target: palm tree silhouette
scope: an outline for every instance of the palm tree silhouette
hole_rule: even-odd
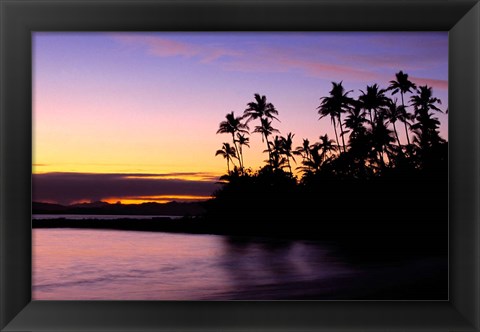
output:
[[[360,136],[366,134],[366,129],[364,123],[369,122],[365,118],[365,113],[362,109],[358,104],[355,108],[350,110],[346,118],[344,123],[346,127],[350,129],[351,131],[349,138],[350,138],[350,143],[356,139]]]
[[[329,153],[332,152],[336,151],[337,147],[338,146],[334,145],[334,140],[330,140],[327,134],[320,136],[320,141],[321,142],[317,143],[322,152],[321,152],[320,156],[322,163],[326,160]]]
[[[404,94],[411,91],[416,89],[416,85],[408,79],[408,74],[402,72],[404,71],[400,71],[395,74],[397,80],[392,80],[387,90],[391,90],[393,96],[400,91],[403,109],[406,115],[408,113],[405,107],[404,98]],[[409,132],[408,134],[407,125],[408,115],[406,116],[402,116],[401,121],[404,122],[405,129],[405,133],[407,138],[407,144],[410,145]]]
[[[303,141],[302,146],[298,146],[293,153],[302,157],[302,161],[308,160],[310,157],[310,144],[309,140],[304,138]]]
[[[271,121],[270,121],[266,118],[260,118],[261,124],[260,126],[256,126],[253,132],[261,133],[262,135],[262,142],[263,142],[265,138],[265,141],[267,145],[267,150],[269,155],[269,159],[271,162],[272,157],[272,153],[269,142],[268,137],[269,136],[275,132],[279,132],[280,131],[276,129],[271,126]]]
[[[272,103],[267,102],[266,96],[255,93],[254,96],[255,101],[248,103],[243,116],[246,120],[247,125],[251,120],[260,119],[261,122],[261,126],[256,126],[254,132],[262,133],[262,142],[264,142],[264,137],[269,155],[269,160],[271,160],[271,152],[270,145],[268,140],[268,136],[274,132],[279,132],[271,126],[271,122],[275,119],[275,120],[279,121],[275,115],[278,115],[278,112]]]
[[[387,152],[387,157],[390,162],[390,157],[388,153],[388,148],[393,141],[395,140],[392,135],[393,133],[390,129],[389,130],[385,124],[384,114],[377,116],[375,125],[372,129],[372,140],[374,149],[377,153],[379,157],[378,160],[382,168],[386,167],[384,159],[385,152]]]
[[[417,90],[417,95],[411,96],[411,103],[414,107],[416,117],[420,113],[428,113],[429,110],[432,110],[443,113],[435,104],[441,104],[441,100],[437,98],[432,96],[433,92],[432,93],[432,88],[426,85],[424,86],[420,86]]]
[[[387,124],[391,123],[393,127],[396,139],[399,147],[401,147],[401,145],[395,123],[402,118],[402,110],[404,110],[404,106],[397,106],[396,102],[398,101],[396,100],[388,100],[386,108],[386,114]]]
[[[320,152],[321,148],[319,144],[314,144],[308,148],[309,152],[309,154],[308,152],[309,158],[302,161],[302,166],[296,168],[300,170],[304,173],[304,177],[306,174],[307,176],[313,174],[318,171],[319,171],[321,167],[323,162],[322,158],[322,154]]]
[[[277,170],[283,168],[284,166],[288,166],[287,161],[288,160],[282,156],[285,155],[284,146],[284,142],[283,138],[277,135],[272,142],[269,142],[270,150],[269,148],[271,158],[270,159],[270,164],[273,170]]]
[[[237,143],[235,136],[238,133],[248,133],[249,128],[247,124],[241,122],[242,117],[235,117],[233,110],[232,112],[226,115],[226,120],[221,122],[219,125],[219,129],[217,130],[217,134],[222,133],[227,133],[232,135],[232,139],[236,153],[236,157],[239,161],[241,171],[243,168],[243,162],[241,159],[241,155]]]
[[[287,163],[290,173],[293,174],[292,171],[290,162],[290,158],[292,158],[296,163],[292,150],[293,138],[294,134],[290,133],[288,133],[286,137],[281,137],[282,149],[283,154],[285,155],[287,159]]]
[[[442,111],[435,104],[441,104],[441,100],[433,96],[432,88],[426,85],[424,86],[420,86],[417,90],[417,95],[411,96],[411,101],[415,111],[415,116],[417,123],[413,124],[411,127],[416,136],[416,142],[420,145],[421,149],[426,149],[444,140],[440,138],[437,128],[438,129],[440,123],[437,118],[433,118],[429,110],[433,110],[442,113]]]
[[[245,146],[250,147],[249,142],[249,137],[246,137],[245,134],[243,134],[239,132],[237,132],[237,135],[236,140],[238,143],[239,152],[242,166],[242,171],[244,166],[243,150],[242,146]]]
[[[371,127],[375,126],[378,114],[377,114],[381,107],[386,105],[388,98],[384,95],[385,91],[384,89],[380,89],[376,83],[370,86],[367,86],[366,91],[360,90],[362,94],[358,99],[361,104],[363,108],[369,112]],[[372,118],[372,109],[374,113],[374,118]]]
[[[278,111],[275,109],[274,105],[266,101],[266,96],[261,96],[257,93],[254,94],[255,101],[247,104],[247,107],[244,112],[244,116],[247,121],[247,123],[253,120],[260,118],[274,119],[280,121],[274,115],[278,115]]]
[[[235,149],[228,143],[223,143],[222,147],[223,148],[216,151],[215,156],[221,155],[222,156],[226,159],[227,163],[227,169],[228,175],[230,172],[230,160],[235,167],[235,165],[233,161],[233,158],[237,158],[236,157]]]
[[[354,102],[352,98],[348,97],[348,95],[352,90],[346,92],[341,82],[337,83],[332,81],[333,86],[328,97],[322,97],[320,106],[317,108],[320,119],[326,116],[330,116],[333,124],[337,142],[338,146],[339,144],[338,135],[336,129],[336,118],[339,124],[341,133],[343,148],[344,152],[346,152],[346,147],[344,139],[344,134],[341,117],[341,114],[346,112],[350,110]]]
[[[438,118],[433,117],[432,113],[423,113],[417,118],[418,122],[412,125],[411,128],[415,135],[414,138],[414,142],[419,146],[422,151],[424,151],[431,147],[443,142],[445,141],[440,137],[438,129],[440,125]]]

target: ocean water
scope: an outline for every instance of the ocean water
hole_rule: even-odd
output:
[[[34,229],[32,239],[32,300],[284,300],[361,299],[372,294],[381,294],[395,298],[416,278],[423,277],[427,285],[431,278],[430,274],[446,273],[444,261],[432,258],[398,264],[360,266],[350,263],[328,244],[312,241],[288,241],[265,239],[248,239],[214,235],[172,234],[168,233],[78,229]],[[418,294],[419,299],[425,299],[425,295]]]

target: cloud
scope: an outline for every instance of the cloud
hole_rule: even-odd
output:
[[[265,36],[250,40],[240,39],[236,43],[198,39],[202,44],[198,43],[179,41],[168,35],[156,36],[152,35],[123,33],[111,35],[115,40],[121,43],[145,49],[148,54],[159,57],[178,57],[192,58],[199,63],[214,65],[225,71],[256,73],[299,73],[304,76],[337,81],[372,81],[385,79],[385,70],[392,69],[392,77],[395,71],[402,70],[406,71],[423,70],[446,63],[446,56],[448,48],[448,42],[444,34],[413,34],[409,33],[373,34],[362,38],[357,34],[330,34],[320,35],[315,40],[305,35],[298,35],[294,41],[290,36],[282,40],[282,44],[263,40]],[[418,78],[424,82],[430,81],[435,88],[447,89],[446,81],[424,78]]]
[[[44,173],[42,174],[32,174],[32,181],[33,201],[56,202],[63,204],[67,204],[84,200],[89,201],[96,201],[112,197],[126,198],[130,197],[167,196],[210,196],[219,186],[216,181],[194,180],[187,180],[175,178],[166,178],[169,174],[147,174],[137,174],[133,177],[130,177],[135,174],[86,173]],[[179,173],[172,173],[178,175]]]
[[[412,77],[409,79],[417,85],[417,86],[426,85],[427,85],[431,87],[439,89],[446,90],[448,89],[448,81],[446,80],[434,79],[428,78]]]
[[[144,47],[149,54],[160,57],[171,57],[178,56],[190,58],[194,57],[198,57],[200,62],[205,63],[209,63],[225,56],[237,56],[241,55],[241,52],[216,45],[204,45],[189,43],[185,43],[162,37],[140,35],[140,36],[129,34],[113,34],[112,36],[115,40],[128,45]]]

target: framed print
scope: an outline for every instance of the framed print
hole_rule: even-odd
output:
[[[410,3],[394,1],[243,2],[141,1],[2,1],[1,6],[1,278],[1,331],[40,330],[402,330],[477,331],[480,327],[479,228],[480,6],[477,1],[430,1]]]

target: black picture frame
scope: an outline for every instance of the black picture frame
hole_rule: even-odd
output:
[[[204,330],[213,331],[311,331],[371,330],[386,331],[476,331],[480,329],[479,245],[480,195],[480,5],[478,0],[447,1],[443,0],[398,1],[371,0],[301,1],[263,0],[188,1],[82,0],[0,0],[1,79],[0,84],[0,234],[1,238],[0,277],[0,330],[5,331],[99,331],[106,330],[139,331],[143,330],[168,331]],[[449,31],[449,300],[437,302],[423,301],[252,301],[209,302],[201,301],[31,301],[31,151],[32,145],[31,32],[36,31],[310,31],[314,30],[347,31]]]

